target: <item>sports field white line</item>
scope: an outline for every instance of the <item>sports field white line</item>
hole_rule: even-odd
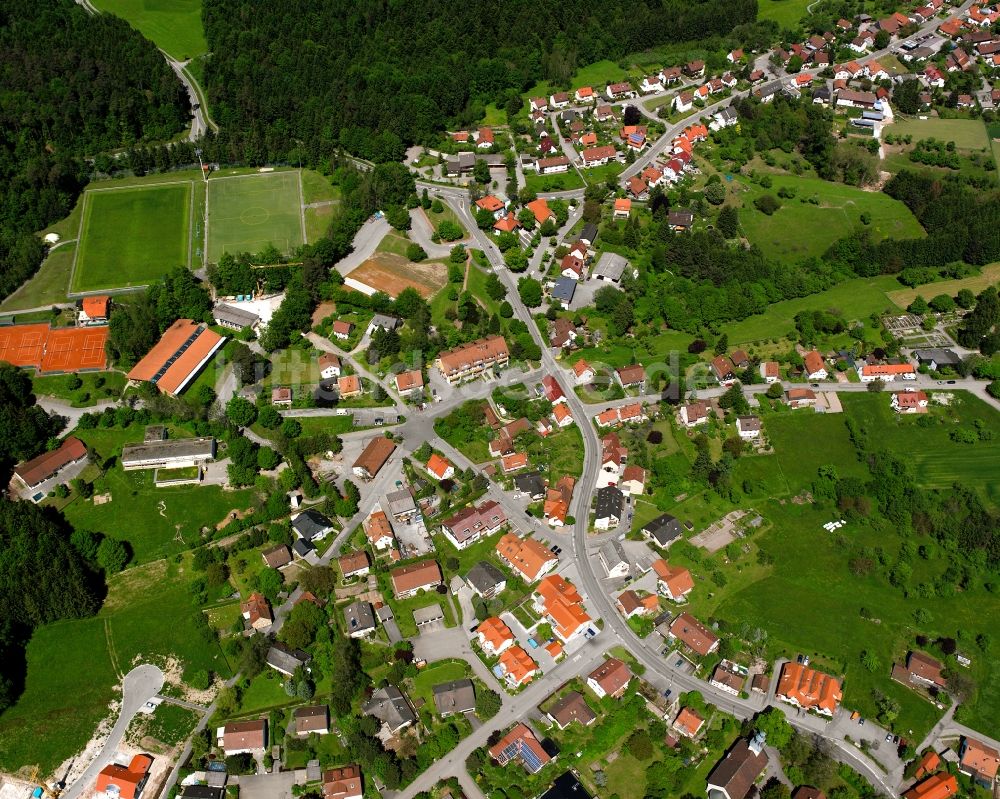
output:
[[[85,190],[84,194],[88,194],[93,193],[132,190],[137,190],[162,186],[167,186],[192,184],[194,179],[183,179],[185,180],[168,181],[151,183],[133,184],[109,187],[101,187],[89,188]]]
[[[306,230],[304,214],[305,210],[304,201],[304,195],[302,183],[302,171],[298,169],[298,175],[299,205],[299,214],[303,245],[307,245],[308,242],[306,234]]]

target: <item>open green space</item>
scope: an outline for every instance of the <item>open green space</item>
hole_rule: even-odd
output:
[[[451,659],[431,663],[421,669],[413,681],[413,689],[410,693],[411,697],[422,698],[430,707],[434,709],[433,689],[435,685],[453,681],[471,676],[471,669],[465,661],[456,659]]]
[[[71,291],[86,291],[147,285],[178,266],[191,266],[191,248],[192,186],[189,181],[164,183],[110,190],[90,190],[85,193],[79,239],[73,271]]]
[[[582,189],[586,184],[576,169],[570,169],[568,172],[541,175],[533,172],[525,172],[525,186],[537,193]]]
[[[215,263],[224,252],[237,253],[243,252],[258,253],[271,244],[281,253],[290,253],[304,242],[302,203],[298,172],[294,171],[266,173],[236,178],[215,178],[209,181],[208,194],[208,233],[207,260]]]
[[[201,18],[201,0],[92,0],[92,4],[101,11],[107,12],[123,18],[174,59],[183,61],[205,53],[207,49]]]
[[[880,313],[888,309],[898,310],[893,302],[887,297],[886,292],[899,288],[900,283],[890,276],[881,276],[873,278],[859,278],[846,281],[830,289],[803,297],[771,304],[766,312],[725,326],[731,345],[782,337],[794,330],[794,318],[800,311],[838,309],[849,320],[864,319],[875,313]]]
[[[120,372],[107,371],[109,372],[87,372],[76,375],[56,375],[34,376],[32,381],[34,393],[40,396],[50,396],[68,401],[75,407],[87,407],[99,402],[120,397],[127,381],[126,376]],[[74,378],[81,380],[81,387],[72,388]]]
[[[866,213],[869,223],[866,227],[876,241],[886,238],[906,239],[923,236],[923,230],[911,211],[901,202],[879,192],[868,192],[849,186],[819,179],[786,175],[773,175],[772,188],[766,189],[742,179],[733,185],[741,201],[740,224],[748,239],[770,257],[780,260],[820,256],[836,241],[862,225],[862,215]],[[781,207],[770,216],[754,207],[754,200],[768,193],[777,198],[781,188],[793,190],[795,197],[781,200]],[[816,205],[808,201],[815,198]]]
[[[602,60],[586,66],[580,67],[571,78],[569,86],[573,89],[589,86],[593,87],[596,91],[603,90],[607,83],[618,81],[628,77],[629,73],[614,62],[609,60]],[[536,84],[523,94],[526,97],[543,96],[547,97],[556,90],[548,81],[543,81]]]
[[[961,289],[968,289],[977,295],[987,287],[1000,284],[1000,262],[983,266],[979,275],[958,279],[942,281],[918,285],[912,288],[900,288],[896,290],[887,292],[887,296],[897,305],[901,308],[907,307],[919,294],[928,300],[940,294],[955,296]]]
[[[50,252],[41,265],[35,275],[9,296],[0,305],[0,311],[14,311],[41,307],[66,301],[68,288],[73,264],[76,254],[76,243],[71,242],[63,245]]]
[[[896,136],[912,136],[913,140],[932,138],[947,142],[952,140],[958,149],[981,150],[989,147],[990,143],[984,122],[980,119],[943,119],[929,116],[927,119],[911,118],[899,118],[886,130]],[[769,3],[774,0],[764,0]]]
[[[758,19],[775,21],[782,29],[794,29],[798,26],[801,19],[806,13],[810,0],[760,0],[758,7]]]
[[[164,663],[168,658],[177,658],[182,669],[211,671],[227,679],[232,672],[218,644],[203,640],[196,625],[197,608],[192,605],[190,586],[192,575],[189,556],[178,563],[161,561],[130,569],[111,578],[105,604],[95,618],[57,622],[37,629],[26,650],[28,668],[25,690],[15,705],[0,716],[0,768],[11,771],[37,764],[41,775],[50,774],[65,759],[75,754],[90,740],[98,723],[109,714],[109,705],[118,692],[121,672],[127,672],[134,662]]]

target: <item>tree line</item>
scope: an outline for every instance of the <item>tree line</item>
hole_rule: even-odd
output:
[[[0,244],[0,297],[8,295],[37,270],[46,249],[33,233],[68,215],[85,183],[90,169],[82,160],[88,156],[145,141],[169,139],[188,122],[188,108],[185,90],[154,45],[122,20],[111,15],[91,15],[71,0],[9,0],[0,7]]]

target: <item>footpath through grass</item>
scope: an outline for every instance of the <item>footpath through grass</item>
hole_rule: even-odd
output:
[[[201,19],[201,0],[92,0],[93,5],[100,10],[123,18],[173,58],[182,61],[204,54],[208,50]]]

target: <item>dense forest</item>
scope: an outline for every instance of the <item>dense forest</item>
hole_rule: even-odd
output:
[[[145,140],[168,140],[187,123],[188,109],[183,87],[154,45],[120,19],[110,15],[91,16],[72,0],[8,0],[0,5],[0,297],[6,296],[36,270],[44,254],[42,245],[32,233],[69,214],[88,172],[81,158]]]
[[[639,0],[625,5],[611,0],[570,0],[546,5],[522,0],[490,4],[445,0],[431,4],[377,2],[373,0],[294,0],[263,4],[254,0],[206,0],[202,16],[212,56],[205,73],[212,113],[224,132],[231,159],[256,163],[284,160],[298,139],[311,156],[337,143],[352,153],[380,161],[401,159],[403,145],[423,141],[449,124],[471,124],[481,117],[485,104],[501,101],[508,91],[522,92],[543,78],[564,86],[578,67],[606,58],[615,59],[662,43],[704,39],[756,19],[757,0]]]

